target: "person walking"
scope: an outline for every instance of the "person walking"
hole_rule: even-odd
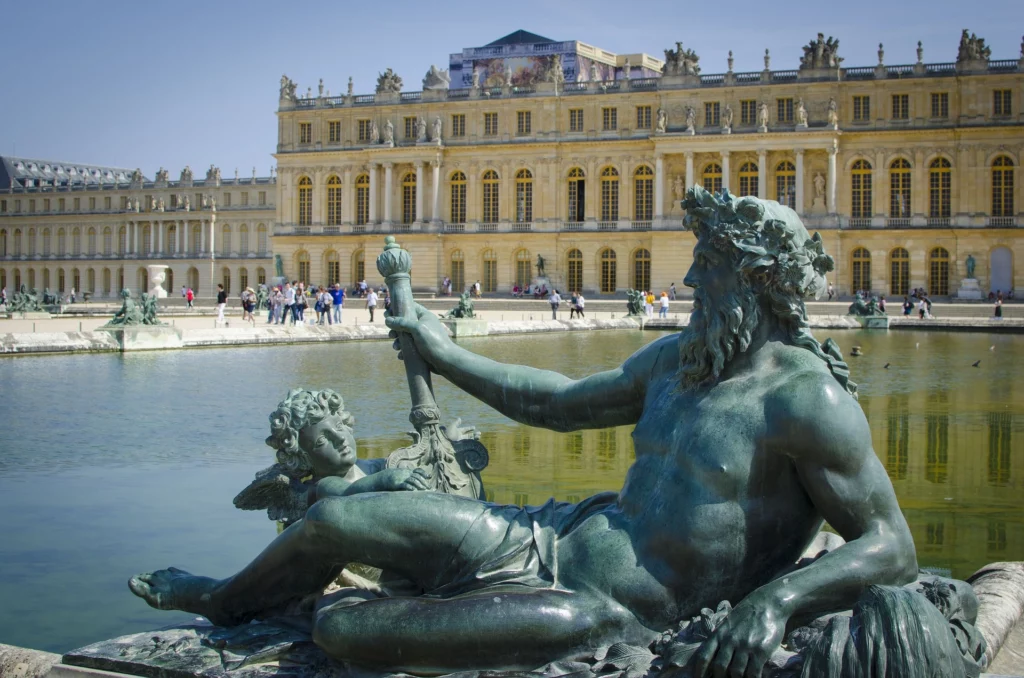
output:
[[[577,317],[581,319],[584,318],[584,314],[585,300],[584,296],[582,292],[577,293],[576,309]]]
[[[880,295],[879,302],[879,308],[882,313],[886,313],[886,300],[884,295]]]
[[[286,311],[285,306],[285,296],[283,291],[280,286],[275,286],[272,296],[271,303],[271,314],[269,322],[276,324],[284,324],[284,320]]]
[[[576,292],[571,292],[570,305],[570,319],[573,319],[577,311],[578,295]]]
[[[366,295],[366,307],[369,312],[369,319],[371,323],[374,322],[374,314],[378,299],[377,293],[371,288]]]
[[[903,316],[910,316],[912,312],[913,308],[913,304],[905,294],[904,299],[902,306],[903,310]]]
[[[186,286],[183,284],[181,288],[181,295],[184,300],[186,298],[187,290]]]
[[[670,301],[667,293],[663,291],[660,298],[659,318],[668,319],[669,301]]]
[[[224,288],[223,284],[217,284],[217,315],[216,324],[221,325],[225,323],[224,312],[227,301],[227,294]]]
[[[344,289],[339,283],[335,283],[331,291],[332,303],[333,319],[335,323],[341,324],[342,320],[342,310],[345,298],[345,293]]]
[[[677,292],[676,287],[674,282],[672,282],[669,289],[669,299],[674,302],[677,298]]]
[[[548,301],[551,306],[553,319],[557,320],[557,312],[560,305],[561,299],[556,288],[549,297]]]
[[[193,303],[195,296],[193,289],[190,287],[188,287],[185,296],[187,304],[187,309],[194,309]]]
[[[308,299],[305,287],[303,282],[299,282],[296,291],[296,296],[294,310],[296,316],[295,321],[298,324],[305,324],[304,313],[308,304]]]
[[[830,282],[827,289],[827,301],[831,301],[834,295],[834,290],[833,286]]]
[[[295,290],[291,283],[286,282],[283,292],[284,299],[283,304],[283,308],[282,325],[290,318],[293,325],[295,321],[295,314],[294,309],[296,298]]]
[[[1000,319],[1003,317],[1002,312],[1002,299],[997,297],[994,304],[994,317]]]
[[[477,298],[481,298],[481,285],[478,279],[474,284],[473,288],[474,292],[474,296]]]
[[[653,313],[654,303],[655,299],[652,291],[645,291],[644,295],[645,307],[645,314],[648,319],[653,319]]]
[[[243,322],[248,321],[254,326],[255,325],[255,321],[253,313],[255,309],[255,294],[252,288],[248,287],[240,294],[240,301],[243,311],[242,318]]]

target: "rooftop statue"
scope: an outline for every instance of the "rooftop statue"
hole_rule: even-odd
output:
[[[156,174],[155,181],[160,182],[167,182],[169,179],[169,172],[165,168],[161,167]]]
[[[34,288],[30,292],[26,285],[22,284],[19,289],[13,293],[8,301],[6,310],[11,313],[16,312],[39,312],[43,310],[38,294]]]
[[[957,62],[976,60],[989,60],[991,49],[986,46],[984,38],[979,38],[973,33],[969,33],[967,29],[963,29],[958,50]]]
[[[131,187],[141,187],[144,180],[144,176],[139,168],[136,168],[133,172],[131,178]]]
[[[381,597],[339,594],[322,600],[310,617],[314,642],[337,661],[418,675],[489,671],[546,676],[682,676],[684,664],[697,676],[754,676],[767,664],[810,675],[964,676],[967,654],[977,658],[978,642],[961,651],[949,629],[957,607],[963,624],[973,624],[970,586],[945,584],[963,604],[939,586],[900,588],[919,576],[914,544],[885,470],[872,449],[872,437],[846,366],[833,342],[819,343],[809,332],[804,297],[820,294],[834,263],[792,210],[772,201],[712,194],[695,185],[682,204],[697,242],[685,283],[694,289],[694,307],[685,330],[650,343],[614,369],[578,379],[531,367],[501,364],[457,346],[437,317],[411,299],[411,257],[390,238],[377,266],[393,295],[389,325],[406,365],[421,460],[435,455],[434,483],[449,479],[430,374],[437,374],[515,421],[560,432],[633,425],[636,459],[620,492],[601,493],[576,504],[551,500],[542,506],[505,506],[433,492],[401,491],[323,497],[237,574],[217,580],[171,568],[131,578],[130,589],[154,607],[203,615],[219,626],[240,625],[321,590],[351,561],[395,572],[414,583],[419,594]],[[826,520],[846,542],[801,558]],[[289,444],[337,446],[325,430],[287,433]],[[801,642],[779,650],[788,629],[802,630]],[[820,618],[853,608],[853,617]]]
[[[472,299],[469,292],[465,291],[460,296],[458,305],[447,313],[444,317],[455,319],[462,319],[464,318],[471,319],[475,317]]]
[[[819,33],[816,38],[803,48],[804,54],[800,59],[800,69],[821,69],[838,68],[843,59],[838,54],[839,40],[831,36],[826,40],[823,33]]]
[[[376,93],[397,93],[401,92],[402,86],[402,80],[391,68],[387,68],[384,73],[380,73],[377,82]]]
[[[191,184],[193,180],[193,172],[190,166],[186,165],[186,167],[181,171],[180,178],[180,182],[187,185]]]
[[[681,42],[676,42],[676,50],[668,49],[664,50],[665,56],[665,63],[662,70],[663,74],[668,76],[685,75],[699,75],[700,69],[698,63],[700,58],[692,49],[684,50]]]
[[[219,185],[221,181],[221,169],[215,166],[212,163],[206,173],[206,180],[209,182],[213,182],[217,185]]]
[[[297,84],[285,75],[282,75],[280,83],[280,92],[279,96],[280,100],[293,102],[297,101],[296,90]]]
[[[114,317],[103,327],[131,326],[135,326],[144,324],[144,314],[142,309],[134,301],[131,297],[131,293],[128,288],[124,288],[121,292],[122,302],[122,307],[114,315]]]
[[[422,82],[422,88],[424,91],[429,90],[447,90],[450,86],[450,78],[448,69],[440,69],[435,65],[431,65]]]

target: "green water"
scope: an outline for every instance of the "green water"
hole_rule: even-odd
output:
[[[104,638],[187,620],[189,615],[153,611],[128,592],[125,580],[134,573],[172,565],[213,576],[224,576],[244,565],[277,531],[264,514],[234,510],[230,499],[273,459],[265,443],[268,414],[291,387],[336,388],[354,414],[363,456],[380,456],[406,442],[408,400],[402,367],[387,342],[342,345],[168,352],[145,355],[62,356],[0,360],[0,642],[60,652]],[[1024,336],[893,331],[889,333],[833,332],[845,355],[858,343],[866,354],[850,361],[873,432],[875,448],[891,476],[915,538],[921,565],[965,576],[986,562],[1024,558]],[[484,477],[489,499],[511,503],[540,503],[552,496],[572,500],[602,490],[619,488],[633,455],[629,428],[562,434],[517,425],[438,380],[437,396],[445,412],[481,429],[492,458]],[[579,376],[619,364],[629,354],[660,335],[649,331],[504,337],[463,341],[470,349],[501,360],[525,363]]]

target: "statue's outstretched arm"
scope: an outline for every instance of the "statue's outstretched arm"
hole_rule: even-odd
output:
[[[618,368],[575,380],[558,373],[524,366],[504,364],[472,353],[456,345],[448,336],[447,330],[431,312],[417,305],[417,319],[387,318],[386,322],[392,330],[406,332],[412,335],[421,354],[433,371],[512,419],[529,425],[563,431],[591,428],[603,428],[636,423],[642,412],[647,383],[660,350],[661,340],[642,349]]]

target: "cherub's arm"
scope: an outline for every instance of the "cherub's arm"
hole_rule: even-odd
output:
[[[427,470],[420,468],[414,469],[387,469],[371,474],[352,482],[340,477],[327,477],[318,482],[316,488],[316,499],[320,500],[326,497],[345,496],[368,492],[400,491],[427,490]]]

